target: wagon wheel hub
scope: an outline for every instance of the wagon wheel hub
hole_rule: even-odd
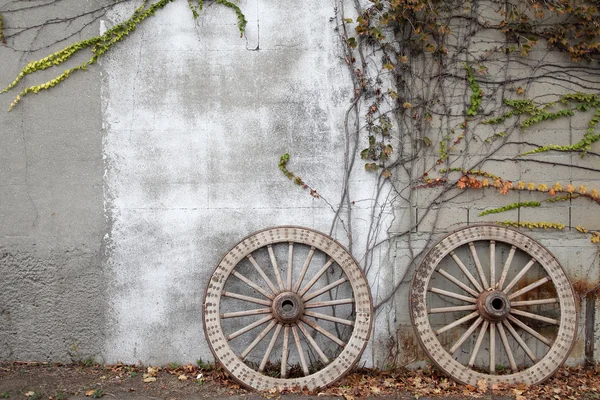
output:
[[[283,292],[274,298],[272,308],[272,313],[276,320],[284,324],[291,324],[297,322],[302,317],[304,310],[304,302],[298,294],[293,292]]]
[[[477,308],[481,316],[486,320],[490,322],[500,322],[508,317],[511,310],[510,301],[507,295],[501,291],[492,290],[483,292],[479,297],[477,303]]]

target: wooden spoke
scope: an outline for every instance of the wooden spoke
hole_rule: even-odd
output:
[[[272,309],[268,308],[262,308],[258,309],[255,309],[244,311],[226,313],[219,315],[223,319],[241,317],[248,316],[264,314],[270,313]]]
[[[550,277],[545,277],[513,293],[508,296],[509,300],[511,300],[520,296],[544,284],[547,282],[551,281]]]
[[[440,268],[437,272],[444,277],[465,291],[470,294],[476,297],[480,294],[459,280],[442,269]]]
[[[264,367],[265,368],[273,349],[282,328],[282,325],[278,324],[269,344],[266,352],[265,353],[258,370],[261,372],[264,371]]]
[[[258,264],[251,254],[250,254],[246,256],[248,259],[262,278],[264,281],[269,287],[273,293],[277,293],[278,291],[272,282],[268,277],[263,270]]]
[[[331,290],[336,287],[348,281],[349,280],[345,277],[344,277],[318,290],[303,297],[304,301],[308,301],[314,298],[319,296],[324,293]]]
[[[355,302],[355,298],[348,298],[344,299],[334,300],[309,303],[305,303],[304,307],[306,308],[304,309],[311,308],[317,308],[331,306],[347,304],[351,304]]]
[[[556,325],[560,325],[560,323],[558,320],[542,316],[536,314],[523,311],[514,309],[510,311],[513,314],[531,319],[532,319]]]
[[[494,323],[490,323],[489,330],[489,338],[490,342],[489,347],[489,370],[490,374],[495,374],[495,355],[496,351],[495,347],[496,341],[495,336],[496,328],[496,324]]]
[[[509,360],[509,363],[513,372],[517,372],[517,366],[511,349],[505,332],[502,324],[498,323],[499,324],[496,324],[506,353]]]
[[[441,328],[436,331],[436,335],[440,335],[442,333],[451,329],[468,321],[479,316],[479,313],[476,311],[464,317],[459,319],[454,322],[447,325]]]
[[[269,321],[274,318],[270,315],[269,315],[233,333],[228,336],[227,339],[229,341],[255,328],[256,327],[261,325]]]
[[[255,283],[240,273],[236,271],[232,271],[232,275],[236,277],[260,293],[264,296],[272,300],[274,296],[266,291]]]
[[[286,378],[287,376],[287,363],[289,352],[289,334],[290,328],[287,324],[284,329],[283,345],[282,349],[281,372],[281,378]]]
[[[450,350],[450,353],[453,354],[456,352],[465,341],[466,339],[470,337],[477,328],[483,321],[483,317],[478,317],[476,321],[470,326],[452,347]]]
[[[268,245],[267,247],[272,266],[273,267],[277,282],[280,289],[282,291],[285,289],[276,259],[273,249],[271,245]]]
[[[430,314],[439,313],[453,312],[462,311],[469,311],[478,309],[476,305],[468,305],[466,306],[457,306],[447,307],[437,308],[433,308],[428,311]]]
[[[504,293],[508,293],[529,270],[536,262],[536,260],[532,258],[521,270],[509,284],[503,290]]]
[[[430,292],[438,294],[449,297],[468,302],[475,303],[478,301],[474,298],[461,295],[451,292],[436,288],[430,288],[429,290]]]
[[[454,252],[450,252],[450,254],[452,258],[463,273],[473,285],[477,291],[481,292],[484,291],[482,287],[468,270],[461,260],[458,257]]]
[[[497,290],[502,290],[502,288],[508,274],[509,269],[511,265],[515,252],[517,248],[513,244],[510,251],[506,261],[503,267],[500,279],[498,282],[497,286]]]
[[[551,298],[547,299],[532,300],[518,301],[513,301],[510,303],[511,307],[527,306],[536,305],[552,304],[557,303],[559,302],[558,298]]]
[[[469,242],[469,248],[471,255],[476,267],[476,269],[478,273],[483,286],[484,287],[488,286],[487,285],[487,280],[484,272],[479,258],[474,244],[473,242]]]
[[[245,301],[263,305],[267,306],[271,306],[271,302],[266,300],[259,299],[248,296],[243,295],[231,292],[223,292],[223,296],[227,297],[234,298]]]
[[[521,347],[530,359],[531,361],[535,363],[538,361],[536,357],[532,351],[518,334],[512,326],[508,320],[503,320],[502,322],[507,329],[513,337]]]
[[[491,239],[490,244],[490,283],[489,287],[494,288],[496,284],[495,278],[496,280],[495,261],[495,241]]]
[[[286,290],[292,290],[293,268],[293,260],[294,246],[293,242],[289,242],[288,255],[288,266],[287,275]]]
[[[301,362],[301,366],[304,374],[305,376],[309,375],[309,372],[308,367],[305,360],[299,337],[296,326],[294,324],[292,327],[292,331],[299,356]]]
[[[326,330],[320,326],[316,323],[307,319],[303,316],[300,320],[309,326],[330,339],[339,345],[339,346],[344,347],[346,344],[339,338]]]
[[[548,339],[527,325],[510,314],[507,319],[512,322],[531,335],[540,341],[548,346],[552,346],[552,341]]]
[[[248,355],[258,344],[272,329],[275,325],[277,323],[273,320],[274,321],[271,321],[269,325],[265,328],[261,332],[242,353],[240,357],[243,361]]]
[[[487,331],[489,325],[489,321],[484,321],[483,324],[482,328],[481,328],[474,347],[471,354],[468,364],[469,368],[473,367],[476,358],[484,338],[485,334]]]
[[[308,316],[319,319],[327,320],[329,321],[338,323],[350,326],[351,326],[355,325],[353,321],[348,320],[319,313],[310,311],[305,311],[305,315]]]
[[[315,252],[315,248],[313,245],[310,250],[301,270],[300,276],[299,276],[298,280],[294,286],[293,291],[297,293],[308,269]]]
[[[329,360],[315,341],[302,324],[297,324],[298,327],[305,337],[309,343],[317,353],[321,359],[325,364],[329,364]]]
[[[300,296],[304,296],[304,295],[321,277],[333,263],[334,261],[333,259],[329,259],[329,260],[316,274],[299,293]]]

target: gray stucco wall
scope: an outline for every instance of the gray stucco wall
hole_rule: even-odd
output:
[[[184,1],[176,1],[147,21],[97,65],[49,91],[25,99],[11,113],[1,112],[0,190],[0,360],[79,360],[90,356],[101,362],[138,362],[158,364],[211,358],[200,323],[202,298],[209,275],[223,254],[250,232],[273,225],[302,225],[329,233],[335,213],[324,199],[337,206],[342,189],[345,142],[343,123],[353,89],[332,21],[338,2],[312,1],[301,3],[261,0],[240,2],[248,21],[246,36],[240,39],[232,11],[211,4],[195,22]],[[417,190],[409,201],[394,201],[392,208],[383,208],[380,236],[368,238],[376,182],[360,165],[351,176],[354,256],[364,265],[366,240],[382,239],[420,223],[420,231],[376,248],[368,275],[376,303],[392,294],[393,300],[379,309],[373,341],[364,358],[369,364],[380,365],[390,361],[390,342],[399,346],[395,361],[403,364],[420,359],[407,310],[408,285],[410,253],[428,246],[441,235],[467,222],[480,222],[477,213],[483,208],[528,199],[487,197],[477,193],[448,204],[422,218],[431,193]],[[585,237],[570,232],[532,233],[557,256],[573,280],[599,281],[597,248]],[[515,163],[496,164],[497,173],[552,184],[557,180],[586,182],[591,188],[600,186],[597,174],[539,166],[523,168]],[[521,219],[558,220],[573,228],[584,218],[589,228],[600,227],[598,215],[588,204],[572,203],[558,208],[534,210],[534,216]],[[0,45],[0,83],[7,85],[27,61],[41,57],[65,44],[57,44],[36,52],[25,54]],[[277,168],[280,155],[292,153],[291,169],[318,189],[323,199],[315,199],[289,182]],[[129,15],[135,4],[125,3],[86,28],[80,38],[92,36]],[[41,37],[25,36],[15,46],[22,50],[61,33],[48,28]],[[583,361],[583,335],[585,319],[580,318],[580,337],[571,358],[572,363]],[[6,25],[19,26],[42,16],[34,10],[21,20],[6,18]],[[56,6],[56,14],[77,12],[80,3]],[[556,127],[555,143],[562,144],[561,128],[578,132],[582,127]],[[13,96],[0,95],[0,111],[8,108]],[[339,224],[333,234],[347,245],[345,232]],[[41,82],[41,77],[30,77],[25,83]],[[536,134],[549,135],[544,126]]]
[[[0,360],[56,360],[67,361],[102,354],[106,318],[106,278],[104,273],[102,240],[107,228],[103,202],[103,185],[104,163],[102,157],[100,70],[94,69],[61,87],[37,95],[36,101],[24,102],[10,113],[6,112],[14,96],[5,94],[0,97],[0,135],[2,144],[0,152],[0,296]],[[31,53],[24,54],[7,46],[0,46],[0,78],[3,88],[10,83],[25,63],[44,56],[63,47],[59,44]],[[62,31],[49,27],[37,37],[34,32],[28,32],[10,45],[17,49],[42,47],[52,43],[52,37],[60,37]],[[41,15],[33,10],[29,13],[5,17],[5,24],[17,27],[25,27],[52,15]],[[86,4],[72,4],[55,12],[69,15],[85,12]],[[96,33],[99,27],[95,25],[83,31],[82,38]],[[26,83],[33,84],[42,77],[26,78]],[[0,9],[7,7],[9,2],[2,1]],[[9,35],[14,31],[6,29],[5,34]]]

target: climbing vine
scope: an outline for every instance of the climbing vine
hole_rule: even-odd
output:
[[[89,49],[92,54],[90,58],[76,67],[66,69],[56,77],[44,83],[27,87],[18,94],[10,105],[8,111],[10,111],[28,94],[50,89],[64,81],[75,72],[88,69],[87,67],[94,64],[115,45],[130,35],[138,25],[175,0],[161,0],[148,4],[148,0],[144,0],[141,6],[135,9],[132,15],[124,21],[107,30],[104,34],[74,43],[41,59],[29,63],[22,69],[14,80],[0,94],[8,92],[17,86],[23,78],[30,74],[63,64],[80,51]],[[237,16],[240,35],[244,34],[247,22],[240,8],[236,5],[226,0],[215,0],[215,2],[233,10]],[[203,8],[203,0],[198,0],[197,7],[193,1],[189,0],[188,4],[194,19],[198,17],[200,12]],[[0,39],[5,42],[2,27],[2,15],[0,15]]]

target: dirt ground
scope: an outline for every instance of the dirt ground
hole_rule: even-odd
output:
[[[193,365],[182,366],[174,364],[162,367],[146,367],[122,364],[101,366],[89,362],[72,365],[15,362],[11,363],[0,363],[0,398],[28,399],[37,400],[43,399],[56,400],[97,398],[132,399],[160,399],[171,400],[209,398],[221,400],[264,399],[285,399],[289,400],[338,398],[348,400],[367,398],[382,400],[390,399],[447,398],[459,399],[472,398],[495,399],[600,399],[600,367],[563,368],[551,379],[542,385],[532,386],[498,386],[488,387],[483,381],[475,387],[456,384],[433,369],[411,371],[404,369],[386,371],[363,369],[353,372],[337,384],[323,390],[315,392],[299,389],[291,392],[281,393],[276,390],[259,393],[245,390],[227,377],[225,373],[205,363],[200,367]]]

